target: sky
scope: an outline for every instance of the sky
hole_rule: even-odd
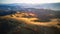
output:
[[[37,4],[48,3],[55,3],[60,2],[60,0],[0,0],[0,4],[6,4],[17,3],[24,3],[33,4]]]

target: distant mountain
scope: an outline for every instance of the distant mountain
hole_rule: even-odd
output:
[[[60,10],[60,3],[51,3],[47,4],[49,3],[45,4],[26,4],[22,3],[20,4],[14,3],[16,4],[0,4],[0,15],[7,15],[12,13],[15,12],[19,11],[20,12],[29,12],[37,14],[38,17],[41,17],[46,16],[52,14],[54,15],[56,13],[55,9],[60,11],[59,8]]]
[[[31,8],[42,9],[49,9],[56,10],[60,10],[60,3],[53,3],[41,4],[25,4],[21,3],[23,4],[15,4],[21,6],[25,8]]]
[[[42,8],[47,9],[58,10],[60,10],[60,3],[49,3],[45,4],[40,4],[42,5],[37,4],[36,7],[40,8],[44,9]]]
[[[10,9],[8,10],[25,10],[25,8],[30,8],[43,9],[47,9],[56,10],[60,10],[60,3],[53,3],[41,4],[31,4],[19,3],[21,4],[16,3],[14,4],[0,4],[0,9],[6,10]]]
[[[23,9],[19,6],[15,4],[0,4],[0,10],[21,10]]]

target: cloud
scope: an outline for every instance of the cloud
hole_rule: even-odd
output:
[[[33,4],[37,3],[41,4],[42,3],[53,3],[60,2],[60,0],[0,0],[0,3],[29,3]]]

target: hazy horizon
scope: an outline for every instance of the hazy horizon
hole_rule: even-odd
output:
[[[17,4],[19,4],[19,6],[23,5],[25,5],[22,7],[31,7],[34,8],[32,7],[37,8],[41,8],[46,9],[44,8],[49,9],[56,10],[60,10],[60,0],[0,0],[0,4],[14,4],[12,5]],[[51,4],[50,5],[50,3],[51,3]],[[20,5],[20,4],[21,4],[22,5]],[[30,5],[29,6],[29,4],[30,4]],[[42,4],[44,5],[41,5]]]
[[[21,3],[32,4],[39,4],[50,3],[56,3],[60,2],[60,0],[0,0],[0,4],[8,4],[17,3]]]

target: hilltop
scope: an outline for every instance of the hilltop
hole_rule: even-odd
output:
[[[0,16],[0,23],[1,23],[1,26],[2,26],[0,31],[1,31],[1,33],[4,32],[4,34],[7,33],[7,34],[10,34],[13,33],[13,34],[29,34],[32,33],[33,34],[34,33],[34,34],[41,34],[42,33],[43,34],[44,32],[46,32],[46,34],[48,34],[49,32],[52,32],[52,34],[58,33],[59,34],[60,30],[59,28],[60,28],[60,26],[56,24],[58,24],[57,19],[53,19],[50,21],[49,22],[40,22],[40,21],[39,22],[37,21],[36,23],[34,20],[40,20],[36,17],[36,14],[33,13],[28,13],[28,12],[18,12],[13,14],[9,14],[10,15]],[[3,29],[4,28],[4,30]],[[46,29],[48,29],[46,30]],[[57,32],[57,31],[59,31]],[[43,30],[44,30],[44,31]],[[48,31],[47,30],[48,30]],[[47,31],[47,32],[46,31]],[[53,31],[53,32],[52,31]],[[28,33],[27,33],[28,32]]]

